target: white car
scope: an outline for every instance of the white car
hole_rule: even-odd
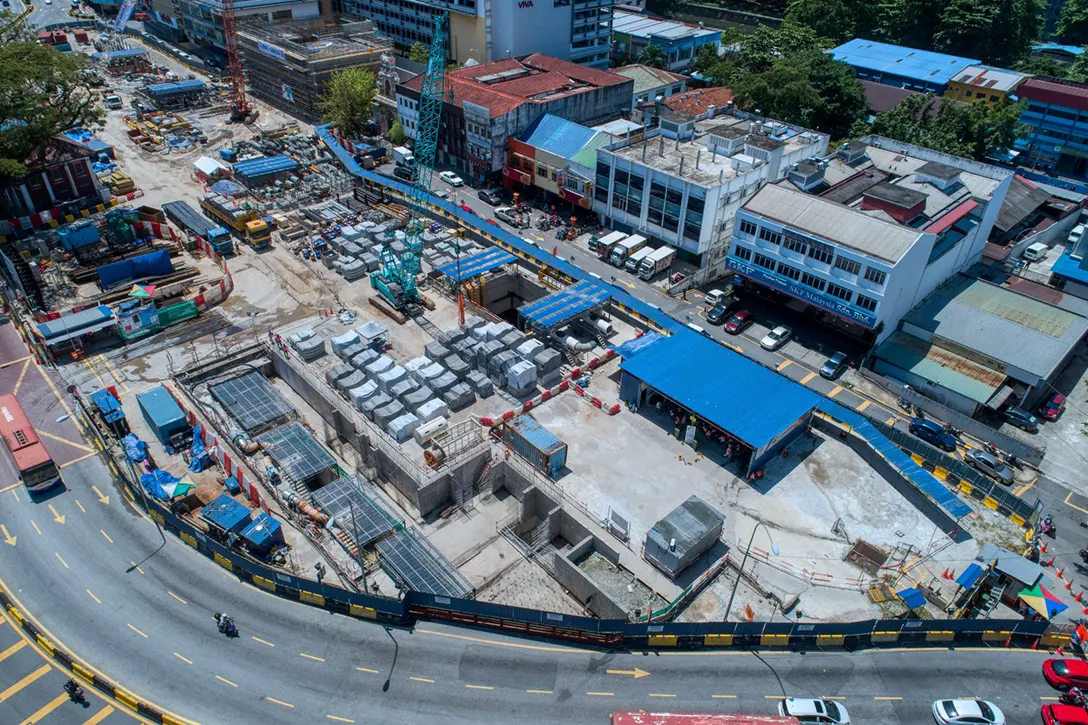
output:
[[[849,725],[850,721],[848,712],[843,706],[829,700],[809,698],[787,698],[780,701],[778,709],[780,715],[793,717],[805,724],[832,725]]]
[[[773,351],[779,349],[790,339],[792,332],[790,328],[785,326],[778,326],[769,332],[760,342],[761,347],[767,350]]]
[[[443,171],[439,173],[439,177],[444,181],[452,186],[457,187],[463,186],[464,182],[458,175],[451,171]]]
[[[432,194],[437,197],[444,200],[447,200],[451,197],[450,192],[444,189],[439,189],[434,191],[433,189]]]
[[[991,702],[971,699],[947,699],[935,701],[932,706],[932,712],[935,722],[941,725],[1005,725],[1006,721],[1005,717],[999,708]]]

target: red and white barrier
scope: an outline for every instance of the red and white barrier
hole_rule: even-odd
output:
[[[9,234],[15,231],[29,231],[50,227],[54,228],[62,224],[69,223],[88,216],[92,213],[100,212],[124,202],[131,201],[144,195],[143,190],[138,190],[122,196],[113,197],[108,201],[80,210],[79,214],[64,214],[61,209],[55,208],[20,217],[12,217],[7,220],[7,227],[4,234]],[[0,241],[6,241],[6,237],[0,237]]]

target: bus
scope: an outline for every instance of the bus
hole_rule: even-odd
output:
[[[46,490],[61,482],[59,471],[44,445],[39,439],[26,414],[14,395],[9,394],[0,396],[0,435],[15,464],[24,485],[32,493]]]

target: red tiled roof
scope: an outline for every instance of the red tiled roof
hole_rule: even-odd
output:
[[[532,98],[541,94],[559,91],[566,89],[574,90],[588,87],[584,84],[573,80],[563,74],[549,71],[544,73],[531,75],[500,83],[490,84],[489,87],[522,98]]]
[[[1016,93],[1019,97],[1050,104],[1063,106],[1080,110],[1088,110],[1088,84],[1082,84],[1034,77],[1027,80],[1019,86]]]
[[[658,78],[662,84],[679,82],[688,80],[686,76],[674,73],[642,64],[632,64],[612,69],[612,72],[622,76],[621,71],[632,69],[640,69]]]
[[[561,73],[573,79],[585,82],[595,86],[606,87],[629,82],[631,80],[611,72],[591,68],[574,63],[539,54],[533,54],[522,59],[522,63],[531,67]]]
[[[672,111],[680,111],[696,116],[703,114],[707,111],[708,106],[713,105],[720,109],[726,108],[728,103],[734,99],[731,89],[722,87],[713,87],[689,91],[668,97],[663,100],[663,104]]]
[[[518,59],[513,58],[509,58],[456,69],[447,73],[447,77],[455,77],[472,80],[485,76],[505,71],[515,70],[525,68]]]
[[[444,101],[449,102],[449,93],[452,87],[453,93],[453,106],[462,107],[465,101],[488,108],[492,118],[504,115],[515,109],[523,103],[530,102],[525,99],[516,97],[487,86],[455,77],[447,77],[446,81]],[[425,76],[421,74],[402,85],[419,93]]]

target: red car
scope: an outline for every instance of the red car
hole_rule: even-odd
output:
[[[1088,711],[1083,708],[1064,704],[1050,704],[1042,707],[1041,712],[1042,722],[1046,725],[1088,725]]]
[[[1076,659],[1046,659],[1042,666],[1042,672],[1045,679],[1050,686],[1061,691],[1066,691],[1075,686],[1082,689],[1088,688],[1088,662]]]
[[[459,207],[461,210],[470,214],[478,216],[472,208],[465,204],[460,204]]]
[[[1039,408],[1039,415],[1047,421],[1056,421],[1064,413],[1066,400],[1064,395],[1056,394]]]
[[[733,334],[738,334],[753,321],[753,314],[746,310],[740,310],[732,315],[727,321],[724,326],[724,330],[728,333]]]

